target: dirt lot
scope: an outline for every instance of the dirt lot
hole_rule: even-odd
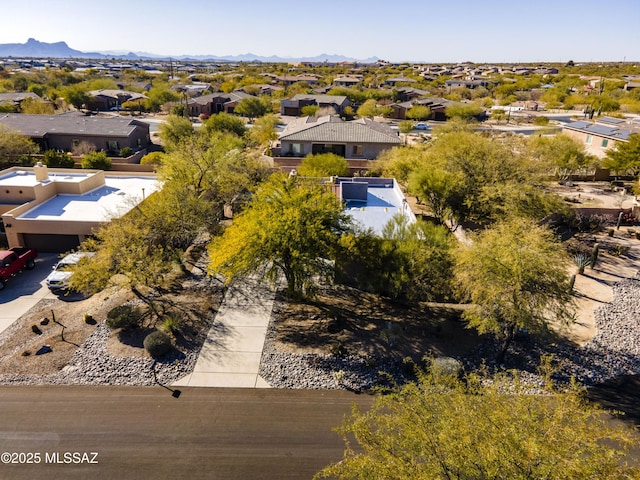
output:
[[[89,337],[99,323],[104,323],[109,311],[117,306],[137,299],[130,290],[112,287],[89,298],[73,301],[64,298],[42,301],[0,335],[0,374],[34,374],[43,375],[55,373],[67,365],[78,347]],[[165,316],[181,318],[180,332],[172,336],[177,350],[200,348],[195,342],[203,328],[204,322],[217,309],[222,297],[222,290],[212,295],[210,289],[206,295],[199,290],[175,289],[162,297],[158,304]],[[142,341],[155,325],[150,319],[146,328],[127,332],[113,331],[107,345],[108,352],[115,357],[144,357],[149,355],[144,349]],[[52,351],[44,355],[35,354],[44,345],[50,346]],[[84,319],[88,313],[91,319]]]
[[[455,356],[463,353],[482,341],[475,332],[466,328],[460,317],[463,308],[458,305],[432,304],[422,304],[407,306],[396,304],[387,299],[348,287],[336,286],[319,294],[315,300],[301,303],[288,302],[280,314],[281,321],[276,341],[278,351],[294,353],[342,353],[376,357],[403,358],[408,356],[418,360],[426,354],[441,356]]]

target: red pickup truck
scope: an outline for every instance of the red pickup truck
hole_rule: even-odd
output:
[[[20,272],[24,269],[30,270],[35,267],[35,259],[37,256],[37,251],[34,249],[19,247],[0,251],[0,290],[4,289],[6,281],[12,276]]]

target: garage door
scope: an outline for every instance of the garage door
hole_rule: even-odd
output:
[[[30,248],[34,248],[41,252],[54,252],[59,253],[68,251],[77,248],[80,243],[78,235],[64,235],[42,234],[23,234],[24,246]]]

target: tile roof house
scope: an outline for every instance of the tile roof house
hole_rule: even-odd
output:
[[[294,116],[298,116],[302,114],[302,108],[311,105],[319,106],[321,108],[332,108],[338,114],[342,114],[345,107],[352,104],[346,96],[341,96],[317,94],[297,94],[289,99],[282,99],[280,109],[282,115]]]
[[[0,124],[31,138],[43,150],[53,149],[65,151],[71,151],[82,142],[93,144],[97,150],[103,150],[110,153],[118,153],[123,147],[128,147],[135,151],[145,148],[150,144],[150,138],[149,125],[131,118],[121,117],[108,117],[88,116],[73,111],[66,114],[52,115],[0,114]]]
[[[631,134],[640,134],[640,124],[623,119],[608,117],[601,117],[596,122],[586,121],[575,121],[564,124],[562,128],[563,133],[584,143],[587,152],[600,158],[605,156],[607,150],[611,148],[618,142],[628,142]]]
[[[107,111],[121,107],[122,104],[128,101],[142,100],[148,98],[146,95],[131,91],[112,89],[101,89],[88,92],[90,99],[87,104],[87,108],[90,110]]]
[[[39,101],[43,99],[36,94],[32,92],[10,92],[8,93],[0,93],[0,105],[5,104],[11,104],[16,110],[25,99],[30,98]]]
[[[187,104],[190,116],[209,115],[216,114],[222,112],[229,113],[233,113],[235,108],[242,99],[247,98],[252,98],[253,96],[240,91],[234,91],[228,93],[220,92],[204,95],[190,99]]]
[[[420,105],[428,107],[431,111],[430,120],[442,121],[446,121],[446,107],[453,102],[445,99],[437,98],[421,98],[399,103],[392,104],[388,105],[392,108],[391,118],[402,120],[407,119],[406,112],[416,105]]]
[[[352,169],[367,169],[369,161],[374,159],[383,151],[403,143],[396,132],[387,125],[364,118],[347,122],[333,116],[299,118],[287,125],[279,139],[280,145],[279,149],[274,149],[274,163],[280,167],[293,168],[300,163],[301,159],[309,154],[332,153],[345,157]]]

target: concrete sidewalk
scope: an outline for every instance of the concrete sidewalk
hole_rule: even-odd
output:
[[[255,278],[249,278],[232,285],[228,289],[212,326],[201,350],[193,372],[173,384],[175,386],[269,388],[268,383],[258,376],[258,372],[267,329],[275,298],[275,290],[260,283]]]

